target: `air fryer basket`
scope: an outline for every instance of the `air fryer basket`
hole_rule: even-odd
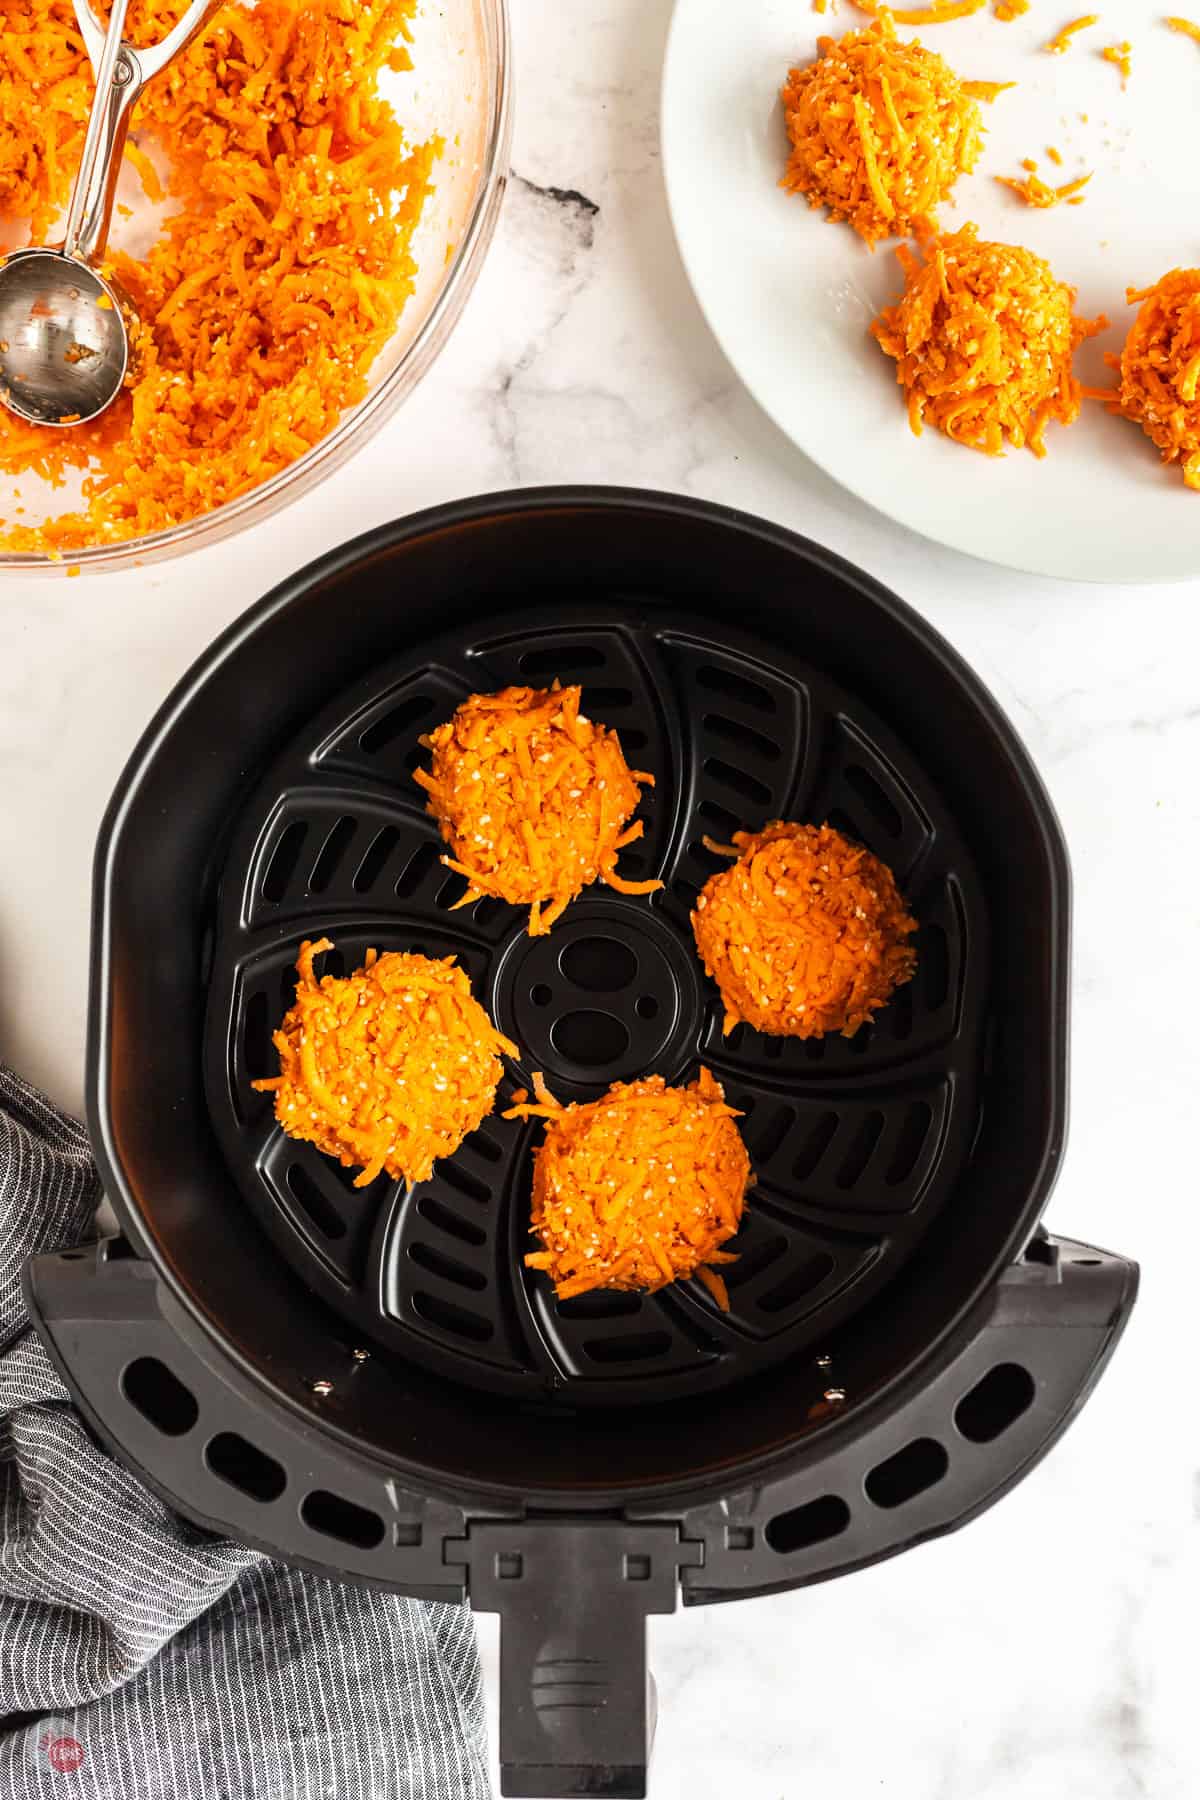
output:
[[[871,580],[784,531],[688,500],[585,488],[466,502],[374,533],[286,583],[211,648],[147,732],[115,796],[98,848],[90,1093],[93,1140],[125,1233],[90,1256],[43,1257],[30,1267],[30,1298],[53,1353],[98,1433],[193,1519],[323,1571],[502,1612],[502,1760],[509,1794],[642,1793],[646,1758],[644,1662],[636,1651],[647,1613],[823,1579],[950,1528],[991,1502],[1041,1456],[1089,1391],[1133,1304],[1134,1266],[1037,1231],[1063,1146],[1065,1095],[1068,877],[1060,834],[1039,781],[995,704],[938,636]],[[654,1297],[596,1294],[563,1304],[526,1269],[530,1127],[492,1119],[409,1200],[383,1179],[369,1189],[280,1133],[250,1081],[270,1069],[269,1030],[290,999],[300,938],[332,936],[326,967],[352,966],[369,944],[457,953],[498,1022],[523,1048],[509,1085],[539,1066],[563,1097],[589,1096],[650,1066],[677,1080],[708,1062],[740,1109],[758,1176],[725,1318],[693,1283]],[[592,889],[544,940],[529,940],[515,911],[485,900],[462,912],[412,776],[424,732],[471,690],[555,676],[584,683],[586,705],[656,777],[644,837],[621,866],[667,882],[651,902]],[[892,863],[921,922],[918,978],[855,1040],[802,1044],[720,1032],[719,1009],[690,944],[687,911],[711,864],[700,840],[777,816],[831,818]]]
[[[486,619],[390,659],[309,722],[259,783],[235,825],[219,897],[204,1047],[209,1111],[232,1177],[287,1261],[363,1337],[461,1382],[533,1398],[551,1390],[575,1405],[648,1403],[746,1378],[825,1339],[895,1276],[961,1182],[977,1126],[979,1069],[987,1034],[988,933],[984,900],[970,855],[927,776],[870,710],[783,650],[625,595]],[[540,1129],[493,1117],[409,1199],[384,1177],[365,1191],[335,1162],[283,1136],[252,1080],[278,1068],[269,1032],[293,998],[299,942],[327,934],[336,942],[319,966],[346,973],[372,945],[458,955],[491,1016],[524,1052],[509,1087],[540,1070],[561,1099],[588,1099],[652,1069],[672,1080],[692,1079],[701,1060],[717,1073],[742,1115],[758,1183],[728,1279],[732,1310],[724,1316],[698,1281],[651,1296],[600,1292],[557,1303],[547,1277],[527,1273],[530,1149]],[[582,682],[587,713],[618,729],[627,753],[656,779],[641,808],[647,832],[622,865],[666,882],[650,901],[597,887],[575,904],[548,938],[529,938],[524,912],[488,898],[454,912],[467,884],[440,863],[444,847],[411,771],[429,758],[418,741],[469,693],[554,677]],[[773,1040],[744,1027],[723,1039],[721,1003],[697,960],[688,918],[701,884],[723,862],[700,841],[783,817],[830,819],[893,864],[920,922],[918,975],[873,1025],[850,1040]]]

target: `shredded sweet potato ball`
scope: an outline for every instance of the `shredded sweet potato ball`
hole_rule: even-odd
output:
[[[516,1046],[496,1031],[453,957],[436,961],[413,953],[368,951],[362,968],[348,977],[315,977],[313,959],[334,946],[326,938],[301,944],[296,1000],[273,1039],[280,1058],[281,1075],[254,1082],[256,1090],[274,1093],[276,1117],[287,1135],[312,1143],[345,1166],[362,1168],[354,1186],[367,1186],[381,1171],[410,1185],[429,1177],[436,1159],[450,1156],[492,1110],[502,1069],[498,1053],[518,1054]]]
[[[883,351],[897,361],[897,380],[906,391],[911,429],[919,436],[926,419],[955,441],[991,454],[1001,454],[1005,441],[1043,456],[1045,427],[1052,418],[1069,425],[1079,415],[1081,388],[1071,369],[1077,344],[1106,327],[1105,317],[1089,323],[1073,317],[1074,289],[1056,279],[1047,262],[1023,247],[978,240],[976,228],[968,224],[956,233],[926,240],[921,257],[902,245],[896,251],[907,278],[903,297],[880,315],[871,328]]]
[[[974,168],[981,148],[983,128],[977,99],[995,97],[997,84],[963,82],[941,56],[918,43],[898,40],[890,14],[884,13],[869,26],[838,39],[819,38],[817,59],[810,65],[790,70],[782,95],[791,153],[781,186],[806,196],[812,207],[827,207],[831,220],[846,220],[871,245],[885,237],[910,234],[950,193],[959,175]]]
[[[1137,424],[1160,450],[1165,463],[1180,463],[1185,485],[1200,490],[1200,269],[1175,269],[1149,288],[1127,291],[1127,301],[1141,305],[1119,358],[1111,355],[1108,360],[1118,369],[1119,383],[1111,408]]]
[[[411,244],[441,145],[411,143],[375,86],[381,69],[409,66],[402,42],[418,0],[237,0],[222,7],[196,41],[147,91],[135,110],[130,154],[152,199],[162,195],[146,146],[154,145],[170,163],[168,219],[144,262],[121,252],[119,218],[107,263],[140,312],[129,391],[95,422],[65,429],[32,426],[0,411],[0,468],[11,475],[31,471],[59,486],[71,470],[84,470],[82,505],[41,526],[0,519],[0,542],[5,548],[55,554],[160,531],[238,497],[288,466],[325,436],[365,393],[370,365],[393,331],[415,282]],[[94,83],[69,0],[6,0],[0,91],[0,213],[5,247],[47,239],[75,174]],[[134,42],[158,41],[182,11],[183,0],[133,0],[128,31]]]
[[[709,844],[710,849],[737,859],[709,879],[697,900],[692,922],[697,951],[724,1002],[726,1034],[743,1020],[765,1034],[809,1038],[836,1032],[849,1038],[884,1005],[896,987],[912,978],[916,958],[908,940],[918,924],[907,912],[890,868],[832,827],[774,821],[758,833],[735,833],[732,846]]]
[[[625,894],[645,894],[661,888],[660,880],[627,881],[616,873],[618,852],[643,834],[643,822],[628,823],[639,802],[639,785],[653,785],[653,776],[628,768],[616,733],[580,714],[580,686],[546,689],[512,686],[491,695],[473,695],[460,705],[451,720],[420,740],[433,753],[431,770],[416,769],[413,777],[428,791],[427,811],[436,819],[452,854],[441,859],[470,883],[458,906],[487,895],[530,908],[529,935],[544,935],[583,887],[599,880]]]
[[[598,1288],[654,1291],[678,1279],[699,1276],[723,1310],[729,1310],[726,1286],[714,1267],[737,1259],[720,1248],[738,1229],[752,1177],[749,1158],[735,1121],[738,1116],[709,1070],[702,1068],[697,1080],[685,1088],[669,1087],[661,1076],[615,1085],[596,1102],[562,1107],[548,1091],[540,1075],[534,1075],[535,1101],[520,1096],[506,1116],[545,1118],[545,1137],[534,1153],[532,1228],[544,1247],[525,1256],[526,1265],[547,1272],[561,1300]]]

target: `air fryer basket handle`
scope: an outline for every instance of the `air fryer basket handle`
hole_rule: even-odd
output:
[[[501,1614],[500,1747],[502,1793],[529,1798],[601,1795],[639,1800],[646,1792],[650,1729],[645,1637],[646,1615],[674,1611],[680,1567],[702,1560],[701,1545],[681,1543],[676,1526],[576,1519],[472,1523],[464,1542],[445,1546],[448,1561],[461,1554],[468,1567],[472,1607]]]
[[[220,1354],[123,1239],[32,1259],[24,1281],[32,1320],[89,1427],[120,1459],[192,1522],[329,1577],[370,1581],[422,1599],[470,1603],[501,1615],[501,1791],[535,1800],[588,1794],[636,1800],[645,1793],[648,1752],[645,1627],[647,1615],[702,1604],[788,1589],[854,1570],[962,1525],[998,1499],[1037,1464],[1082,1406],[1124,1329],[1136,1298],[1138,1267],[1125,1258],[1041,1233],[902,1392],[846,1432],[752,1484],[699,1504],[646,1509],[641,1517],[585,1514],[498,1518],[467,1505],[403,1489],[388,1466],[354,1453],[292,1408],[265,1406],[258,1382]],[[281,1478],[275,1497],[242,1485],[213,1455],[230,1433],[271,1462]],[[307,1505],[333,1498],[374,1529],[332,1542]],[[140,1395],[129,1377],[149,1362],[187,1406],[181,1418],[160,1413],[163,1396]],[[347,1380],[363,1369],[347,1352]],[[835,1389],[836,1367],[819,1373]]]

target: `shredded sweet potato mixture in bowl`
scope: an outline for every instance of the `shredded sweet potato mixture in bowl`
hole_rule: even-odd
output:
[[[148,89],[136,107],[105,264],[139,312],[127,391],[98,421],[73,428],[33,427],[0,410],[0,562],[74,569],[164,556],[256,520],[327,473],[392,412],[434,358],[465,299],[495,222],[507,144],[506,23],[500,0],[228,0],[186,51]],[[7,0],[0,77],[0,251],[55,239],[79,159],[94,80],[69,0]],[[133,0],[126,29],[133,42],[157,42],[182,10],[183,0]]]

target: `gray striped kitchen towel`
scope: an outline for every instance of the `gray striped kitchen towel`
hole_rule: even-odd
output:
[[[10,1800],[356,1800],[488,1800],[481,1672],[470,1614],[305,1575],[189,1526],[92,1444],[23,1311],[19,1276],[31,1253],[70,1246],[91,1234],[99,1190],[85,1132],[0,1065],[0,1751],[0,1795]]]

